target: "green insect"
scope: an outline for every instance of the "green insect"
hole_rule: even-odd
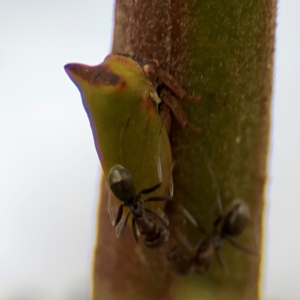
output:
[[[189,97],[172,76],[160,69],[157,60],[145,60],[125,55],[117,55],[113,54],[106,57],[100,65],[94,66],[72,63],[66,65],[65,70],[80,91],[83,103],[89,119],[97,152],[102,165],[104,174],[107,180],[111,168],[118,164],[124,166],[131,175],[137,191],[143,190],[158,183],[159,177],[157,166],[158,160],[161,165],[162,182],[159,188],[149,196],[164,196],[169,194],[169,190],[172,183],[172,154],[167,129],[159,113],[158,106],[161,100],[157,93],[158,82],[163,82],[177,97],[195,100],[199,99],[196,97]],[[182,110],[171,104],[177,101],[166,88],[162,97],[168,102],[171,108],[175,107],[174,111],[180,111],[175,116],[184,126],[189,126],[197,131],[187,120]],[[151,206],[156,208],[164,204],[156,203]]]

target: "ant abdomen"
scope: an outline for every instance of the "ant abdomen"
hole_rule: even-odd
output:
[[[136,192],[132,177],[128,170],[121,165],[115,165],[115,166],[111,168],[108,179],[110,188],[114,195],[124,203],[131,202],[135,196]]]
[[[227,235],[232,236],[237,236],[241,234],[243,232],[247,225],[250,218],[250,212],[248,204],[244,201],[240,199],[238,199],[233,202],[230,206],[225,214],[222,229],[222,235],[225,236]]]

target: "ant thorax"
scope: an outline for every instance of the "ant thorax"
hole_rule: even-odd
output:
[[[137,218],[140,217],[142,217],[144,213],[144,208],[142,203],[138,200],[139,201],[133,200],[135,201],[132,205],[132,201],[131,203],[128,203],[128,205],[130,208],[131,213]]]

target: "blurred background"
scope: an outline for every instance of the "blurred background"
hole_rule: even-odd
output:
[[[113,20],[113,1],[104,0],[24,1],[0,1],[0,200],[0,300],[58,300],[62,299],[83,300],[88,299],[100,168],[94,145],[90,128],[78,91],[65,73],[63,67],[67,62],[83,62],[87,64],[98,64],[110,52]],[[272,131],[269,184],[267,192],[266,229],[266,243],[263,275],[262,294],[265,300],[300,299],[300,287],[298,281],[300,277],[300,241],[296,232],[300,228],[299,203],[300,186],[297,181],[300,177],[300,110],[298,85],[300,81],[300,20],[299,15],[300,3],[296,0],[286,0],[279,3],[277,32]]]

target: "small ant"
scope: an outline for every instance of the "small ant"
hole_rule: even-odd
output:
[[[108,178],[109,185],[111,190],[117,199],[118,198],[122,203],[118,209],[117,215],[115,223],[111,208],[110,200],[109,198],[108,209],[112,223],[116,228],[116,234],[118,238],[122,235],[126,226],[130,213],[132,216],[132,232],[135,240],[138,244],[138,239],[137,226],[141,235],[145,236],[144,241],[145,246],[152,248],[158,247],[168,240],[169,236],[169,231],[164,226],[160,227],[157,227],[156,223],[150,215],[152,214],[166,226],[169,224],[167,216],[161,216],[154,210],[144,207],[144,204],[148,202],[164,201],[168,201],[172,199],[172,195],[169,197],[150,197],[142,202],[141,197],[142,195],[151,193],[161,186],[161,182],[149,188],[144,189],[137,193],[133,182],[132,176],[126,168],[119,164],[113,166],[110,170]],[[123,207],[129,207],[129,211],[121,223],[123,214]]]
[[[168,253],[167,257],[174,271],[182,275],[190,274],[192,271],[196,271],[197,273],[204,274],[208,272],[212,264],[213,259],[216,255],[225,272],[228,273],[226,265],[221,252],[224,240],[226,240],[236,248],[246,253],[253,255],[257,255],[258,253],[245,247],[236,242],[233,238],[240,235],[245,229],[250,218],[250,212],[248,204],[244,201],[240,199],[234,201],[223,214],[219,193],[218,194],[218,202],[221,214],[213,223],[213,229],[211,233],[199,227],[195,220],[186,209],[181,206],[181,210],[189,221],[198,228],[200,232],[204,233],[206,237],[200,240],[195,248],[193,249],[186,240],[182,241],[188,249],[194,255],[189,255],[176,246]]]

